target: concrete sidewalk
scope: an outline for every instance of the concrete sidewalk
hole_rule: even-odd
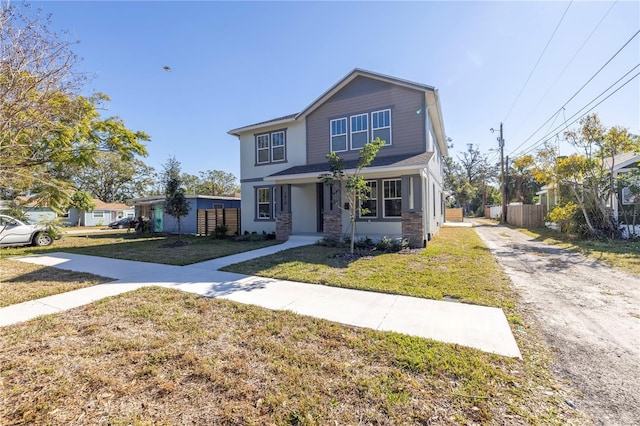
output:
[[[61,253],[23,257],[14,260],[111,277],[116,281],[23,303],[0,309],[0,326],[9,325],[47,314],[59,312],[90,303],[96,300],[134,290],[141,287],[154,285],[186,291],[213,298],[217,297],[277,310],[287,310],[336,322],[380,330],[393,331],[471,347],[484,351],[511,357],[521,357],[520,353],[503,311],[497,308],[332,287],[234,274],[216,270],[223,266],[262,256],[292,247],[314,243],[313,239],[297,237],[284,244],[182,267]]]

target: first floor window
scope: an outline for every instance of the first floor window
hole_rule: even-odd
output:
[[[383,217],[400,217],[401,215],[402,200],[401,185],[401,179],[383,180]]]
[[[361,202],[361,208],[365,211],[361,211],[360,217],[365,218],[377,218],[377,204],[378,198],[377,181],[367,181],[367,185],[369,189],[368,199]]]
[[[259,188],[257,191],[258,200],[257,202],[258,208],[257,215],[258,219],[271,219],[271,192],[270,188]]]
[[[103,218],[104,216],[104,212],[102,211],[94,211],[93,213],[93,217],[96,218]]]

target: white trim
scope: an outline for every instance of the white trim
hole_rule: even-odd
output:
[[[375,141],[375,134],[374,134],[376,130],[380,130],[389,129],[389,140],[385,140],[385,146],[389,146],[392,145],[392,118],[391,109],[380,110],[371,112],[371,139]],[[389,125],[376,128],[373,123],[374,119],[374,115],[386,112],[388,111],[389,115]]]
[[[267,164],[271,162],[271,138],[270,133],[262,133],[264,134],[259,134],[255,136],[256,157],[255,159],[256,164]],[[260,161],[260,151],[267,151],[268,157],[266,161]],[[262,148],[259,147],[260,142],[259,141],[261,137],[266,137],[267,146]]]
[[[366,113],[359,114],[353,115],[349,117],[349,146],[351,150],[361,150],[368,141],[369,143],[369,115],[370,114]],[[362,147],[353,147],[353,138],[354,134],[362,134],[362,132],[366,134],[365,138],[365,142]],[[357,119],[364,116],[365,117],[364,124],[366,128],[364,130],[360,130],[354,131],[353,121],[354,117],[357,121]]]
[[[263,178],[263,182],[289,181],[308,180],[318,182],[318,176],[323,173],[329,173],[329,170],[322,172],[315,172],[273,176],[267,176]],[[412,165],[402,166],[386,166],[368,167],[365,172],[369,174],[392,172],[398,172],[408,170],[419,170],[423,168],[417,164]],[[355,169],[345,169],[344,173],[351,173],[355,172]]]
[[[271,162],[274,163],[282,162],[286,161],[286,133],[283,129],[279,131],[271,132],[270,135],[270,139],[271,141],[270,146]],[[283,150],[283,154],[282,159],[275,160],[274,157],[273,150],[274,152],[274,140],[273,136],[277,134],[282,134],[282,144],[281,146]],[[279,146],[276,147],[280,147],[280,144]]]
[[[402,205],[402,195],[394,197],[385,198],[385,182],[399,182],[400,188],[401,193],[402,191],[402,178],[392,178],[390,179],[382,179],[382,218],[397,218],[401,217],[401,214],[396,216],[386,216],[385,200],[399,200]],[[397,185],[395,189],[397,190]],[[402,206],[401,209],[402,211]]]
[[[361,219],[376,219],[379,217],[378,210],[379,205],[378,204],[379,196],[378,180],[373,179],[375,180],[366,180],[367,184],[370,186],[371,183],[374,183],[376,187],[375,190],[375,197],[369,196],[369,198],[367,201],[375,200],[376,211],[376,215],[365,215],[363,216],[359,211],[358,217]],[[374,193],[373,191],[370,191],[370,194]],[[362,204],[362,202],[359,203]]]
[[[330,120],[330,152],[344,152],[348,151],[349,147],[348,121],[348,117],[339,118]],[[333,137],[343,136],[344,135],[345,139],[345,150],[333,150]],[[345,125],[344,134],[338,133],[334,135],[333,132],[333,123],[336,122],[341,121],[344,120]]]

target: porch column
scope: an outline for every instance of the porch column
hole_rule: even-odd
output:
[[[324,192],[323,225],[323,235],[325,239],[338,241],[341,240],[342,234],[342,215],[339,206],[341,199],[341,191],[339,186],[331,185],[324,185],[323,188]]]
[[[276,207],[275,211],[276,239],[280,241],[286,241],[289,237],[292,231],[292,219],[290,198],[291,198],[291,184],[285,184],[283,185],[276,185],[276,194],[275,201]]]
[[[423,203],[422,196],[423,192],[422,187],[422,180],[420,175],[412,175],[408,176],[402,176],[402,190],[403,194],[402,201],[401,224],[402,232],[402,237],[408,240],[411,248],[421,248],[426,246],[424,220],[424,218],[428,218],[428,212],[423,211],[423,206],[429,206],[429,203]]]

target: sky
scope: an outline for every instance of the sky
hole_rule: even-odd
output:
[[[640,135],[640,1],[595,2],[589,1],[401,2],[153,2],[37,1],[30,3],[50,13],[54,30],[67,30],[69,40],[80,42],[71,49],[82,59],[77,68],[94,76],[84,93],[102,92],[112,97],[104,116],[120,116],[129,129],[146,131],[151,137],[145,162],[159,170],[172,155],[181,163],[183,172],[194,174],[207,170],[224,170],[240,178],[239,139],[227,134],[228,130],[301,111],[355,67],[437,87],[440,95],[446,135],[453,141],[449,154],[457,160],[471,143],[491,159],[498,159],[498,134],[490,131],[504,125],[505,153],[512,159],[534,149],[546,140],[560,144],[561,153],[571,154],[569,146],[561,140],[562,132],[579,124],[570,124],[608,95],[612,95],[593,109],[606,127],[618,125]]]

